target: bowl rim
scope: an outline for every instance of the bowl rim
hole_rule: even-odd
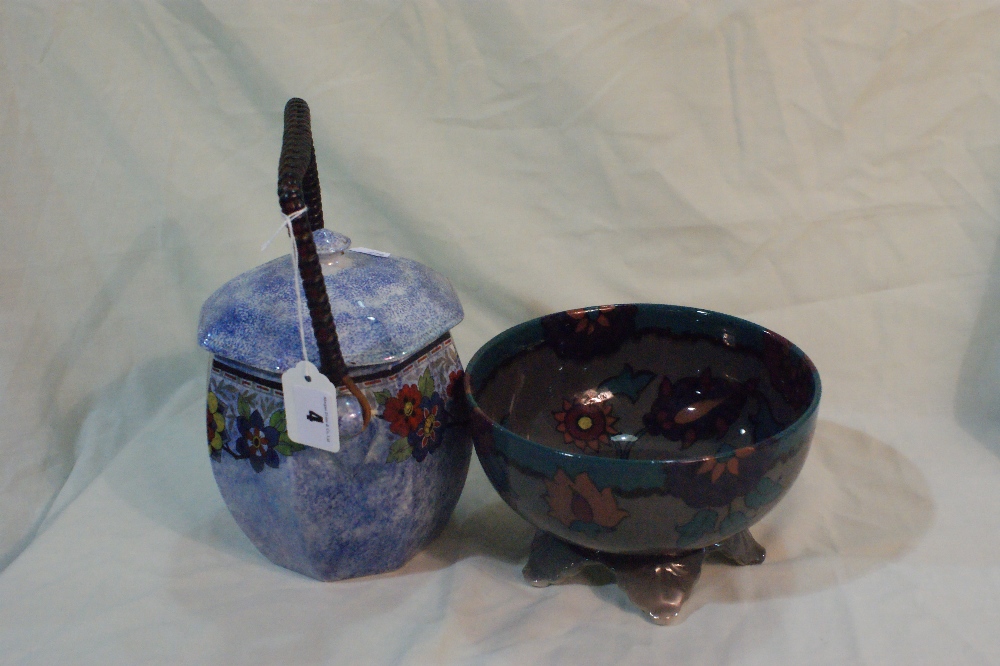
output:
[[[581,464],[608,464],[627,467],[672,464],[686,464],[718,459],[718,454],[690,455],[677,455],[665,458],[623,459],[598,456],[561,450],[524,437],[503,426],[487,414],[478,404],[472,390],[472,379],[473,371],[493,349],[506,340],[522,337],[531,329],[541,330],[541,320],[548,315],[543,315],[508,328],[494,336],[480,347],[466,365],[463,380],[465,394],[470,408],[494,428],[500,430],[507,437],[548,454],[576,461]],[[643,310],[703,317],[729,323],[756,330],[763,334],[769,334],[788,344],[790,352],[799,356],[809,368],[815,387],[811,402],[797,419],[769,437],[741,448],[759,449],[777,445],[778,440],[793,434],[811,421],[817,412],[822,392],[822,387],[819,372],[811,359],[803,350],[783,336],[757,323],[735,316],[707,309],[688,306],[653,303],[614,303],[611,307],[633,306]],[[504,354],[491,371],[516,354],[538,344],[543,339],[539,338],[528,344],[521,344]],[[591,312],[610,305],[596,305],[571,309],[570,312]],[[567,311],[557,311],[550,314],[559,314]]]

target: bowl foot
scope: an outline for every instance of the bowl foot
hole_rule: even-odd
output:
[[[528,561],[523,570],[526,581],[537,588],[567,582],[581,574],[587,576],[591,582],[616,582],[638,608],[645,612],[651,621],[660,625],[668,624],[678,616],[681,606],[688,597],[700,575],[703,562],[707,554],[712,554],[732,564],[739,565],[760,564],[765,558],[765,549],[757,543],[747,529],[710,547],[670,554],[654,555],[618,555],[598,552],[569,544],[545,532],[537,532],[532,542]]]
[[[707,548],[706,552],[718,557],[731,564],[740,566],[761,564],[765,561],[766,551],[746,529],[726,539]]]

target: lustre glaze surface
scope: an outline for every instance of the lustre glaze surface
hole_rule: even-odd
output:
[[[479,458],[493,485],[513,508],[540,529],[576,545],[607,553],[675,553],[710,546],[740,533],[762,517],[785,494],[804,463],[815,422],[820,392],[819,376],[809,359],[783,337],[749,322],[709,311],[662,305],[618,305],[558,313],[514,327],[486,344],[469,363],[466,390],[473,408],[472,430]]]

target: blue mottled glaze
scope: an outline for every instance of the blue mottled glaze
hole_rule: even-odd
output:
[[[400,567],[440,532],[450,517],[464,485],[471,453],[461,386],[463,368],[448,331],[463,318],[463,310],[448,280],[434,271],[411,260],[347,251],[351,239],[322,229],[314,234],[342,354],[355,383],[373,410],[370,424],[358,433],[351,427],[360,421],[360,407],[342,387],[337,398],[342,447],[337,454],[304,446],[289,439],[280,375],[302,359],[295,291],[299,279],[287,254],[239,276],[218,289],[203,305],[198,334],[199,342],[214,354],[208,386],[206,423],[211,464],[219,490],[236,522],[259,550],[274,563],[316,579],[334,580],[381,573]],[[310,318],[303,303],[304,332],[309,361],[320,364]]]
[[[450,282],[437,272],[412,260],[394,257],[377,257],[357,252],[346,252],[341,257],[341,268],[325,275],[325,283],[344,359],[349,366],[367,366],[394,362],[406,357],[457,325],[465,315]],[[300,360],[301,353],[291,257],[284,256],[244,273],[224,285],[208,298],[202,308],[198,334],[200,344],[217,355],[257,368],[280,374]],[[319,356],[307,311],[305,317],[306,346],[310,361],[319,366]]]
[[[445,447],[419,464],[387,465],[348,465],[340,463],[335,454],[309,447],[278,469],[256,474],[250,466],[232,459],[213,464],[216,480],[234,518],[253,543],[271,561],[317,580],[337,580],[386,572],[400,568],[445,526],[460,494],[469,462],[469,448],[457,434],[448,436]]]
[[[382,573],[399,568],[443,529],[460,497],[472,452],[460,392],[462,369],[450,335],[444,337],[413,358],[389,370],[354,379],[375,410],[370,425],[358,436],[342,442],[338,454],[299,445],[288,440],[279,377],[221,359],[214,359],[208,385],[208,437],[212,470],[221,494],[234,519],[256,547],[274,563],[313,578],[328,581]],[[418,389],[432,410],[437,407],[435,443],[419,451],[419,440],[401,435],[400,423],[393,420],[392,400]],[[267,438],[256,459],[247,444],[252,437]]]

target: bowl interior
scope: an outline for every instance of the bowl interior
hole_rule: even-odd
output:
[[[784,338],[752,323],[722,314],[671,306],[631,305],[598,307],[555,314],[514,328],[487,344],[483,364],[469,363],[470,377],[482,367],[485,376],[472,378],[473,399],[488,417],[519,436],[545,446],[570,453],[633,460],[673,460],[715,455],[728,449],[739,450],[776,435],[805,415],[818,399],[818,376],[809,358]]]

